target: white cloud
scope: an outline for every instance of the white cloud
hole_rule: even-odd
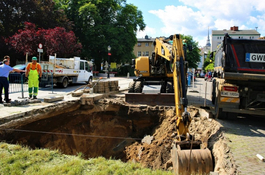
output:
[[[151,37],[155,37],[156,32],[155,28],[153,28],[146,26],[144,31],[137,31],[137,38],[143,38],[147,35]]]
[[[208,24],[211,20],[210,21],[210,17],[203,16],[200,12],[195,12],[190,8],[186,6],[176,6],[178,7],[172,6],[167,6],[166,5],[165,10],[154,10],[148,11],[151,13],[159,17],[162,21],[164,25],[161,29],[164,35],[170,35],[176,33],[184,34],[189,35],[200,33],[202,28],[204,30],[208,28]]]
[[[210,35],[212,30],[217,30],[230,29],[231,26],[239,26],[239,29],[253,29],[258,26],[258,30],[261,34],[265,32],[265,3],[260,0],[232,0],[228,1],[212,0],[178,0],[185,5],[179,6],[167,6],[163,9],[155,10],[150,10],[149,13],[156,15],[160,19],[164,26],[159,27],[163,35],[166,36],[177,33],[188,35],[192,35],[195,41],[199,41],[199,45],[205,45],[207,40],[208,26],[210,29]],[[262,14],[258,16],[252,15],[257,13]],[[154,29],[151,31],[155,31]]]

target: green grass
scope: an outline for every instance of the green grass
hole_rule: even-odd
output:
[[[125,163],[119,160],[106,159],[102,157],[90,159],[86,160],[82,158],[82,154],[81,153],[76,156],[71,156],[62,154],[59,150],[52,151],[47,149],[37,149],[33,150],[26,147],[20,145],[16,145],[0,142],[0,174],[6,175],[7,174],[13,175],[26,174],[42,175],[46,174],[50,175],[59,174],[83,174],[100,175],[113,174],[117,175],[130,174],[136,175],[149,174],[172,174],[172,172],[163,171],[159,170],[152,170],[147,168],[143,168],[140,164],[134,163]]]

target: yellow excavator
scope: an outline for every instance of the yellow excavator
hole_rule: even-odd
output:
[[[213,169],[213,164],[211,152],[207,147],[207,143],[202,143],[202,141],[195,141],[193,136],[190,135],[189,130],[189,126],[191,122],[191,118],[187,108],[188,103],[187,96],[187,84],[186,80],[187,70],[187,64],[185,60],[187,46],[184,44],[180,34],[170,35],[170,38],[156,38],[153,44],[154,46],[154,51],[151,57],[140,57],[132,61],[135,71],[136,79],[129,84],[129,90],[127,94],[125,94],[125,100],[130,103],[134,103],[138,104],[140,103],[152,105],[169,105],[173,103],[175,104],[176,112],[176,119],[177,137],[174,141],[173,147],[171,152],[172,156],[173,169],[175,174],[209,174]]]

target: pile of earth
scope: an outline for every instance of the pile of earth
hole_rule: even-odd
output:
[[[140,142],[136,142],[130,146],[126,147],[126,157],[129,161],[138,162],[147,167],[154,169],[159,169],[172,170],[171,151],[173,141],[176,136],[176,119],[175,114],[173,109],[165,111],[164,118],[160,125],[155,128],[152,135],[148,136],[149,142],[144,141]],[[214,166],[214,171],[219,173],[220,175],[224,174],[238,174],[236,166],[234,162],[232,154],[227,144],[228,140],[223,136],[223,132],[222,127],[219,122],[213,119],[209,119],[206,111],[195,107],[189,107],[188,110],[190,113],[193,120],[192,121],[189,128],[190,134],[194,136],[196,140],[205,140],[207,144],[207,138],[208,140],[208,147],[211,151],[213,156]]]

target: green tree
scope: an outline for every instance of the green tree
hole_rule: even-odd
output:
[[[90,59],[94,59],[98,70],[100,67],[100,63],[105,60],[108,60],[108,52],[107,47],[111,45],[111,62],[115,62],[119,63],[128,61],[133,58],[133,48],[137,41],[136,34],[137,30],[143,30],[145,26],[143,19],[142,12],[138,10],[136,6],[126,3],[126,0],[56,0],[56,5],[61,7],[66,13],[69,19],[74,22],[74,31],[82,44],[83,48],[82,56]]]
[[[190,50],[187,48],[187,52],[186,61],[188,61],[189,65],[189,68],[195,68],[195,70],[198,66],[199,61],[200,63],[200,50],[198,46],[198,42],[194,41],[192,36],[188,35],[187,36],[183,35],[182,36],[183,42],[184,40],[187,46],[188,47],[192,47],[192,51],[188,51]]]
[[[203,70],[208,71],[209,70],[213,70],[214,68],[214,64],[215,58],[214,60],[215,56],[215,52],[213,52],[213,55],[211,59],[211,53],[212,52],[208,51],[207,56],[203,64]]]

